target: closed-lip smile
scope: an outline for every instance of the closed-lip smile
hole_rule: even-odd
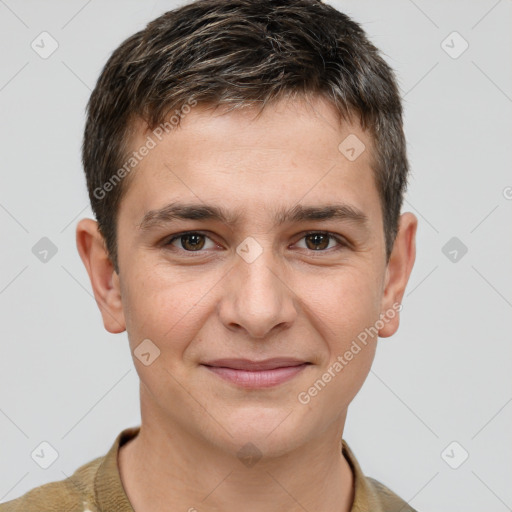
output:
[[[246,359],[232,358],[219,359],[202,363],[203,366],[225,380],[245,388],[262,388],[274,386],[289,380],[302,371],[311,363],[307,361],[291,358],[277,357],[258,361]]]

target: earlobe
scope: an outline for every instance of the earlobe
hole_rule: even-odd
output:
[[[98,223],[91,219],[81,219],[78,224],[76,230],[76,245],[81,258],[88,273],[94,295],[102,316],[105,329],[112,333],[122,333],[126,327],[120,292],[119,280],[108,255],[103,238],[98,228]]]
[[[399,324],[399,312],[402,308],[401,304],[404,294],[414,263],[416,254],[415,241],[418,220],[414,214],[408,212],[401,215],[400,220],[399,229],[386,270],[385,287],[383,294],[381,306],[381,317],[385,325],[379,331],[379,337],[387,337],[391,336],[398,330]]]

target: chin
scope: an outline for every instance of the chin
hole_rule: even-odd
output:
[[[221,429],[220,435],[231,445],[231,449],[237,451],[242,447],[250,443],[257,447],[260,451],[268,456],[278,457],[287,453],[307,441],[307,435],[304,431],[304,422],[298,422],[297,414],[289,408],[269,408],[254,406],[235,411],[230,415],[225,415],[222,423],[226,430]]]

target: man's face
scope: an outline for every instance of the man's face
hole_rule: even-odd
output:
[[[149,361],[155,357],[152,343],[161,353],[147,366],[133,357],[141,382],[142,413],[202,441],[233,451],[250,442],[267,451],[280,454],[342,427],[348,406],[364,382],[374,356],[377,337],[369,337],[359,352],[338,371],[332,369],[362,331],[375,325],[386,308],[383,298],[386,281],[385,245],[380,201],[370,166],[371,139],[357,126],[340,126],[330,105],[317,99],[313,106],[297,102],[268,107],[257,120],[249,109],[220,115],[195,107],[182,120],[182,127],[159,138],[148,132],[157,144],[137,166],[118,214],[119,285],[122,303],[122,322],[126,327],[132,352],[145,340]],[[242,381],[244,374],[226,370],[237,382],[224,378],[222,372],[204,365],[220,359],[243,359],[257,361],[280,357],[308,363],[279,383],[261,379],[260,383]],[[230,225],[216,218],[166,219],[154,212],[175,205],[218,208],[237,221]],[[291,216],[301,209],[330,207],[346,207],[338,212],[359,212],[361,216],[345,215],[298,219]],[[367,147],[355,161],[349,147],[344,155],[338,146],[352,133]],[[331,378],[315,392],[307,392],[330,369]],[[144,144],[148,134],[141,129],[133,144],[133,151]]]

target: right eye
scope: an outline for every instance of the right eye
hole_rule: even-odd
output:
[[[205,252],[200,250],[205,247],[206,243],[205,240],[210,240],[214,247],[216,245],[209,237],[204,234],[200,232],[192,231],[188,231],[190,232],[185,232],[174,235],[164,244],[165,247],[172,246],[177,242],[180,247],[176,250],[187,252]]]

